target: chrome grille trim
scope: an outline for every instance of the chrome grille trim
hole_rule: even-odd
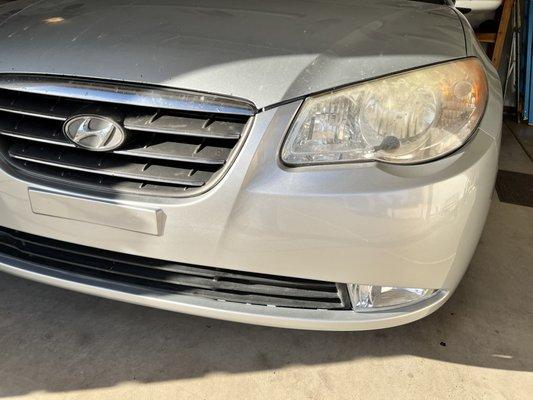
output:
[[[7,136],[20,139],[35,141],[35,142],[51,144],[64,146],[73,148],[76,146],[74,144],[64,141],[48,139],[39,137],[15,133],[3,130],[0,130],[0,135]]]
[[[114,103],[137,106],[194,112],[251,116],[256,113],[256,108],[251,102],[205,93],[197,93],[190,91],[122,83],[97,82],[89,79],[74,79],[35,75],[28,75],[9,74],[0,76],[0,88],[14,91],[75,99]]]
[[[256,112],[249,103],[219,97],[172,90],[146,88],[129,84],[90,81],[64,78],[23,75],[0,75],[0,154],[10,166],[33,177],[43,175],[43,180],[60,182],[70,185],[78,183],[85,188],[140,194],[183,197],[202,193],[218,182],[237,154],[252,120],[248,113]],[[125,129],[129,139],[124,146],[112,151],[99,153],[79,148],[62,133],[63,122],[74,116],[88,114],[111,118]],[[164,92],[164,96],[187,94],[186,102],[182,96],[173,103],[170,97],[159,99],[144,96],[159,95]],[[165,107],[180,105],[186,109],[161,108],[162,103]],[[77,171],[78,175],[66,174],[66,170]],[[109,98],[101,99],[104,93],[110,94]],[[158,191],[157,185],[167,185]],[[112,177],[113,181],[100,177]],[[111,100],[122,100],[113,104]],[[82,87],[86,96],[82,97]],[[116,179],[130,180],[125,182]]]
[[[31,116],[35,117],[44,118],[60,121],[64,121],[67,119],[64,117],[51,115],[49,114],[45,114],[34,112],[27,111],[23,109],[10,108],[4,107],[0,107],[0,111],[8,112],[27,116]]]

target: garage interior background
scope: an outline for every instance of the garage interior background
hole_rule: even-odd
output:
[[[533,89],[531,82],[532,78],[533,42],[533,3],[529,0],[495,0],[479,2],[484,4],[491,3],[498,7],[493,11],[480,15],[475,9],[476,0],[457,0],[456,5],[467,17],[476,31],[477,36],[498,69],[501,76],[507,114],[513,117],[516,122],[525,121],[533,125],[533,118],[529,119],[529,112],[533,107],[533,97],[530,93]],[[519,139],[523,144],[531,142],[531,138],[524,135]]]
[[[477,37],[498,70],[502,81],[505,109],[504,128],[513,135],[529,158],[533,161],[533,129],[529,126],[533,124],[533,0],[456,0],[456,6],[469,20],[476,33]],[[511,173],[500,169],[498,176],[496,188],[500,200],[515,204],[533,207],[533,184],[531,176],[527,174]]]

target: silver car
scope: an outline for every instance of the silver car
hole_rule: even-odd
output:
[[[472,258],[487,215],[495,181],[501,129],[502,103],[499,77],[481,49],[467,21],[445,0],[412,1],[402,0],[270,1],[244,0],[18,0],[0,7],[0,271],[83,293],[189,314],[268,326],[323,330],[360,330],[384,328],[411,322],[438,310],[455,291]]]

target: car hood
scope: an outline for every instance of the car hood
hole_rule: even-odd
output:
[[[0,73],[17,72],[69,75],[153,84],[233,96],[250,100],[259,108],[339,86],[411,68],[465,56],[464,34],[459,19],[450,7],[400,0],[299,1],[295,0],[60,0],[31,1],[12,2],[0,8]]]

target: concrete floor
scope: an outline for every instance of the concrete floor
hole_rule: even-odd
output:
[[[533,392],[533,209],[499,202],[495,198],[484,233],[469,270],[457,292],[445,306],[430,317],[407,326],[372,332],[336,333],[296,331],[250,326],[180,315],[91,297],[34,283],[6,275],[0,275],[0,397],[30,399],[377,399],[385,398],[462,399],[532,399]],[[501,165],[503,169],[533,173],[533,165],[513,136],[506,130],[503,144]]]

